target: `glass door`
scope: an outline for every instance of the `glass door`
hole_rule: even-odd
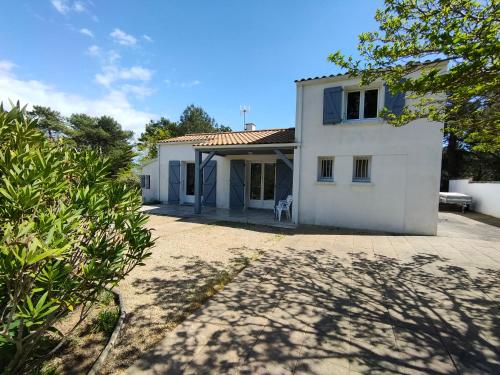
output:
[[[190,162],[184,163],[183,198],[183,203],[194,203],[195,187],[195,164]],[[203,183],[201,186],[201,195],[203,195]]]
[[[271,209],[274,207],[275,187],[275,163],[268,162],[264,163],[256,163],[252,162],[250,165],[250,176],[249,207],[254,208],[264,208]]]

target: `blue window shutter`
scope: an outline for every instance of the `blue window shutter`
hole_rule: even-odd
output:
[[[214,160],[210,160],[204,168],[203,173],[203,204],[206,206],[216,206],[216,190],[217,168],[217,162]]]
[[[245,204],[244,192],[245,192],[245,160],[230,160],[230,209],[240,209],[244,208]]]
[[[336,124],[342,122],[342,94],[343,90],[341,86],[325,88],[324,91],[323,119],[323,125],[330,124]]]
[[[405,93],[401,92],[399,92],[394,95],[391,93],[387,85],[383,85],[385,86],[385,102],[384,106],[391,112],[396,115],[401,115],[404,107],[405,105]]]
[[[176,160],[169,160],[169,171],[168,194],[168,203],[179,203],[180,187],[180,161]]]

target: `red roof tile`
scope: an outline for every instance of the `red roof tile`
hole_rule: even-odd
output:
[[[160,143],[166,143],[181,142],[192,143],[197,146],[211,146],[234,145],[265,144],[288,143],[294,143],[294,128],[289,128],[287,129],[276,129],[249,131],[228,132],[210,133],[189,134],[182,136],[168,139],[160,141]]]

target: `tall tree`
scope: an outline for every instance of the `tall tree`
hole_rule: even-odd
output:
[[[133,132],[123,130],[118,122],[109,116],[93,117],[83,114],[74,114],[69,117],[69,122],[72,128],[72,133],[71,137],[78,146],[87,146],[91,148],[99,150],[110,159],[110,174],[115,177],[121,171],[130,169],[132,165],[132,161],[135,155],[131,143]]]
[[[185,109],[180,117],[179,121],[178,126],[179,135],[182,135],[192,133],[208,133],[217,131],[216,123],[214,119],[207,114],[202,108],[191,104]]]
[[[162,117],[160,120],[156,121],[151,120],[149,124],[146,124],[145,132],[140,135],[138,145],[139,150],[146,152],[145,158],[149,159],[157,157],[157,145],[158,141],[191,133],[201,133],[224,132],[231,131],[230,126],[220,125],[200,107],[193,105],[189,105],[183,112],[178,122],[174,122]]]
[[[405,108],[401,116],[385,113],[385,117],[394,125],[403,125],[416,118],[423,117],[444,122],[447,131],[466,142],[472,151],[494,154],[500,153],[500,41],[499,0],[385,0],[385,8],[377,10],[375,18],[379,25],[379,31],[360,33],[358,48],[361,59],[345,56],[339,50],[328,57],[330,61],[346,69],[351,75],[362,76],[362,84],[368,84],[379,78],[385,80],[392,91],[410,92],[418,99],[412,108]],[[410,62],[437,58],[450,62],[448,71],[441,71],[438,63],[419,64]]]
[[[49,107],[34,105],[32,111],[28,112],[29,116],[37,120],[38,127],[51,139],[55,139],[62,135],[69,135],[70,130],[65,121],[64,117],[57,111],[53,110]]]
[[[138,140],[138,150],[146,152],[145,159],[153,159],[157,157],[157,142],[163,139],[167,139],[171,137],[175,134],[177,134],[177,124],[163,117],[160,120],[156,121],[151,120],[149,124],[146,124],[145,131],[146,132],[142,133]]]

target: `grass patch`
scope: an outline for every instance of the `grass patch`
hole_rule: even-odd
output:
[[[253,261],[259,258],[265,252],[259,249],[249,256],[242,255],[237,257],[232,260],[230,266],[226,269],[221,270],[211,277],[202,285],[193,289],[188,295],[187,298],[188,306],[175,316],[173,320],[176,324],[180,323],[202,306],[211,298],[220,291],[228,284]]]
[[[93,320],[90,329],[91,332],[96,333],[100,332],[108,334],[108,335],[112,333],[115,327],[119,317],[120,312],[116,307],[111,309],[107,309],[100,311],[97,315]]]

